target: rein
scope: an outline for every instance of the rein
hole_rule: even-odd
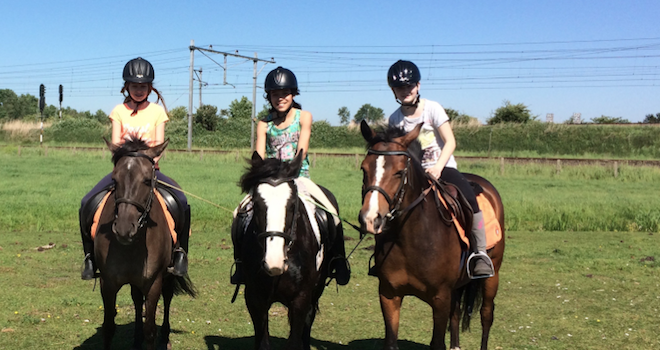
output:
[[[117,199],[117,191],[114,192],[115,198],[115,220],[118,215],[118,204],[124,203],[132,205],[138,208],[142,213],[138,221],[138,229],[142,228],[146,222],[146,218],[150,211],[153,201],[155,194],[154,192],[157,180],[156,177],[156,172],[155,163],[154,159],[145,154],[137,152],[129,152],[124,155],[126,157],[139,157],[147,159],[152,165],[151,188],[146,202],[144,205],[134,200],[127,198],[122,197]]]

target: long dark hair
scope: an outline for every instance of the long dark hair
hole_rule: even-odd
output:
[[[166,114],[170,115],[169,114],[166,105],[162,96],[160,92],[154,87],[152,83],[148,83],[149,89],[149,95],[152,91],[158,96],[156,103],[157,104],[160,102],[165,110]],[[130,95],[128,87],[131,82],[125,82],[121,90],[121,94],[125,96],[124,103],[127,103],[131,101],[135,102]],[[132,116],[136,115],[138,111],[138,107],[136,102],[136,106],[134,110],[131,115]]]

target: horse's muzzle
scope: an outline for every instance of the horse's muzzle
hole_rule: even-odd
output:
[[[112,226],[112,230],[118,242],[123,245],[129,245],[133,243],[135,236],[137,232],[137,225],[134,223],[118,223],[116,219]]]

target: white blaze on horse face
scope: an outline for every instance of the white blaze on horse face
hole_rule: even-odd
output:
[[[369,201],[368,209],[366,215],[365,213],[364,221],[366,224],[366,229],[370,232],[377,233],[381,233],[382,229],[382,225],[379,225],[379,227],[375,227],[374,222],[379,214],[379,196],[377,191],[372,191]],[[375,182],[372,186],[380,187],[381,182],[385,171],[384,167],[385,165],[385,159],[383,155],[377,157],[376,163],[376,167]]]
[[[286,182],[277,186],[272,186],[268,184],[262,184],[257,187],[258,194],[262,197],[267,208],[266,213],[266,232],[285,232],[286,206],[292,194],[289,186]],[[281,237],[270,237],[266,239],[266,249],[264,260],[264,266],[267,272],[272,276],[281,275],[286,269],[284,248],[285,250],[285,240]]]

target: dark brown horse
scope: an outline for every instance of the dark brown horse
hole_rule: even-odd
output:
[[[297,178],[302,164],[302,151],[292,162],[283,162],[277,159],[262,159],[255,151],[247,172],[242,176],[240,184],[244,192],[252,194],[252,218],[241,244],[240,257],[244,264],[245,278],[245,301],[252,319],[255,333],[255,349],[265,350],[270,349],[268,325],[268,311],[273,303],[280,302],[288,308],[290,332],[285,349],[290,350],[310,349],[310,333],[317,311],[319,299],[324,291],[334,244],[339,244],[329,236],[341,237],[341,223],[336,226],[330,216],[327,231],[321,227],[319,235],[314,231],[310,217],[299,194]],[[330,192],[322,188],[333,205],[337,207],[336,201]]]
[[[483,300],[481,306],[482,334],[481,349],[487,349],[488,336],[493,320],[494,299],[498,288],[498,272],[502,262],[504,247],[503,237],[489,252],[495,268],[495,276],[484,280],[471,280],[467,277],[463,244],[446,208],[437,206],[431,184],[419,161],[421,150],[417,138],[422,124],[409,133],[393,128],[377,135],[364,121],[361,126],[363,136],[368,143],[368,153],[362,163],[363,179],[363,205],[358,217],[364,229],[376,235],[375,260],[375,270],[379,280],[380,302],[385,324],[385,334],[384,349],[398,349],[397,343],[400,311],[404,296],[413,295],[428,303],[432,308],[434,324],[431,349],[446,349],[445,341],[446,326],[451,319],[451,349],[460,349],[458,338],[461,298],[464,310],[463,327],[468,328],[472,309],[479,293]],[[501,227],[504,228],[504,215],[502,203],[498,193],[490,183],[479,176],[466,174],[468,180],[478,184],[483,188],[484,194],[493,206]]]
[[[121,147],[106,142],[113,155],[114,168],[112,174],[115,184],[114,195],[110,195],[101,215],[99,228],[94,241],[94,251],[96,262],[100,272],[100,284],[104,307],[104,320],[103,324],[104,348],[109,350],[116,327],[114,319],[116,315],[116,295],[123,285],[130,284],[132,297],[135,308],[135,329],[133,349],[142,349],[142,343],[146,339],[147,349],[155,349],[157,331],[155,321],[157,303],[162,293],[164,304],[164,313],[160,342],[164,347],[171,348],[169,337],[170,329],[169,318],[170,304],[174,294],[186,293],[194,297],[195,293],[188,276],[177,277],[168,273],[167,269],[171,262],[173,243],[163,208],[155,198],[156,171],[154,158],[158,157],[166,148],[168,141],[151,148],[142,140],[125,142]],[[143,304],[145,308],[145,319],[143,324]]]

